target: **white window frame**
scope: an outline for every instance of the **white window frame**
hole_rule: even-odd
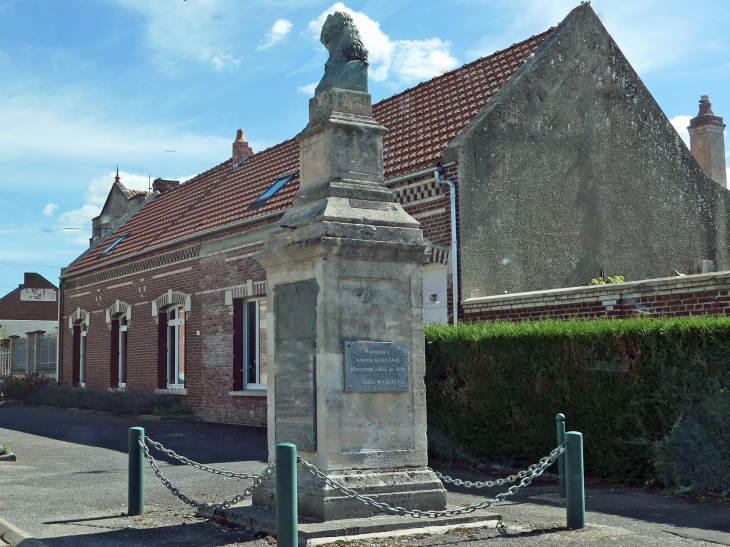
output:
[[[185,328],[185,312],[183,306],[177,306],[166,309],[167,319],[167,330],[166,334],[167,354],[166,366],[167,380],[167,389],[185,389],[184,377],[182,384],[176,382],[170,383],[171,361],[171,351],[174,351],[174,374],[173,379],[177,380],[179,377],[179,359],[180,355],[179,344],[180,327],[183,327],[183,342],[186,343]],[[170,347],[170,327],[174,328],[173,348]],[[182,310],[183,317],[179,317]],[[170,320],[171,315],[176,318]]]
[[[126,315],[121,315],[118,319],[119,323],[118,346],[118,389],[126,389],[127,385],[126,381],[123,382],[122,379],[124,376],[126,380],[127,370],[127,344],[128,338],[127,334],[128,330],[128,324]]]
[[[243,341],[243,384],[244,390],[267,390],[267,383],[260,382],[261,368],[261,349],[260,344],[261,340],[260,331],[261,326],[260,307],[261,302],[267,303],[265,296],[264,298],[254,298],[244,300]],[[248,382],[248,376],[250,347],[249,346],[249,329],[254,328],[255,349],[254,347],[256,378],[257,382]],[[256,317],[252,324],[248,312],[250,303],[256,303]],[[267,315],[268,313],[268,303],[267,305]]]
[[[85,322],[81,322],[79,326],[80,327],[79,362],[79,387],[85,388],[86,380],[87,334],[87,326]]]

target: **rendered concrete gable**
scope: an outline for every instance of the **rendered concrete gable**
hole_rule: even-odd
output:
[[[607,275],[623,275],[629,280],[662,277],[696,259],[714,259],[717,269],[729,268],[725,231],[727,191],[706,176],[589,5],[581,5],[568,16],[528,61],[445,151],[444,160],[459,160],[459,205],[462,299],[493,294],[585,285],[604,268]]]

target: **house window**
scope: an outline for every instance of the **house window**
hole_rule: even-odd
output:
[[[119,344],[118,357],[118,388],[126,388],[127,376],[127,332],[128,328],[127,319],[124,315],[119,318],[119,327],[118,340]]]
[[[79,387],[85,387],[86,373],[87,338],[87,327],[85,323],[81,323],[79,327],[80,329],[79,358]]]
[[[238,300],[234,302],[234,361],[234,391],[243,389],[252,390],[265,390],[267,386],[267,352],[266,323],[267,303],[265,299]]]
[[[183,389],[185,386],[185,312],[183,307],[177,307],[167,311],[167,385],[168,389]]]

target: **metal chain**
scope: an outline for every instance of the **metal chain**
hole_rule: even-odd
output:
[[[472,482],[472,481],[457,479],[444,475],[439,472],[429,468],[442,482],[470,488],[488,488],[502,486],[506,484],[510,484],[531,474],[544,463],[551,458],[554,452],[559,450],[558,456],[564,452],[566,445],[564,444],[557,448],[548,456],[541,458],[538,464],[533,464],[525,470],[520,471],[513,475],[493,481]]]
[[[479,509],[483,509],[502,501],[508,496],[513,495],[523,487],[528,486],[533,479],[541,475],[566,449],[567,445],[563,444],[552,451],[549,456],[541,459],[539,463],[524,472],[522,479],[518,485],[511,486],[507,491],[499,494],[492,499],[486,499],[479,503],[452,510],[437,510],[422,511],[417,509],[409,510],[402,507],[395,507],[383,502],[378,502],[371,498],[360,494],[331,479],[313,465],[299,457],[297,459],[310,473],[322,480],[329,486],[341,492],[347,496],[375,508],[402,516],[409,515],[416,518],[426,517],[433,518],[452,516],[473,512]]]
[[[211,467],[205,465],[194,461],[184,456],[179,455],[175,452],[154,441],[150,438],[146,436],[146,441],[151,445],[162,452],[175,459],[183,463],[204,471],[210,472],[215,474],[233,478],[246,479],[253,479],[258,475],[243,473],[238,473]]]
[[[275,462],[270,463],[258,476],[255,476],[253,485],[245,489],[243,493],[217,504],[212,504],[202,503],[188,497],[183,494],[176,488],[172,484],[162,473],[149,451],[147,444],[141,439],[138,440],[140,446],[144,452],[145,458],[150,464],[161,482],[177,497],[183,502],[196,508],[208,508],[212,509],[227,508],[241,501],[252,494],[254,490],[265,482],[275,472]]]

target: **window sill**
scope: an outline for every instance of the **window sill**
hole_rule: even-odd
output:
[[[260,389],[256,390],[252,389],[247,390],[237,391],[231,391],[227,394],[230,396],[258,397],[263,397],[267,396],[267,389]]]
[[[153,393],[160,394],[182,395],[186,395],[188,394],[188,390],[187,389],[175,388],[161,389],[157,388]]]
[[[127,390],[126,386],[121,386],[116,388],[110,387],[109,386],[108,391],[111,392],[125,393],[128,391]]]

